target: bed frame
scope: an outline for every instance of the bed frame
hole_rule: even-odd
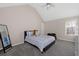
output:
[[[46,52],[51,46],[55,44],[56,40],[57,40],[56,35],[51,35],[47,34],[47,35],[55,37],[55,41],[54,41],[47,46],[42,50],[44,51],[40,53],[42,53]],[[27,43],[39,49],[38,47],[26,41],[25,40],[25,39],[27,35],[27,31],[24,31],[24,43]],[[56,33],[51,33],[54,34]]]

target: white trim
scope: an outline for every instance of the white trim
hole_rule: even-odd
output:
[[[16,46],[17,45],[25,43],[23,42],[15,44],[11,45],[13,46]]]
[[[71,40],[59,38],[58,40],[62,40],[72,42],[75,42],[73,40],[71,41]]]
[[[20,45],[18,44],[23,44],[25,42],[22,42],[17,44],[11,45],[13,46]],[[0,48],[1,51],[3,48]]]

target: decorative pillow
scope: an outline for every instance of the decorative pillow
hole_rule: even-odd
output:
[[[39,31],[37,30],[33,30],[33,36],[38,36],[39,35]]]
[[[36,36],[39,36],[40,32],[41,31],[37,31],[36,34]]]

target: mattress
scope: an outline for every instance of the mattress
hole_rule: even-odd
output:
[[[43,49],[47,46],[54,41],[55,41],[55,37],[51,36],[42,35],[38,36],[34,36],[28,37],[26,36],[25,42],[26,41],[36,46],[40,49],[41,52],[43,52]]]

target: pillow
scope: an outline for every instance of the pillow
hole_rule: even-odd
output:
[[[27,32],[27,36],[29,36],[29,32]]]
[[[36,34],[38,37],[40,35],[40,31],[37,31]]]
[[[33,35],[33,32],[27,32],[27,36],[30,37]]]
[[[29,36],[32,36],[33,34],[33,32],[29,32]]]
[[[33,36],[37,36],[38,30],[33,30]]]

